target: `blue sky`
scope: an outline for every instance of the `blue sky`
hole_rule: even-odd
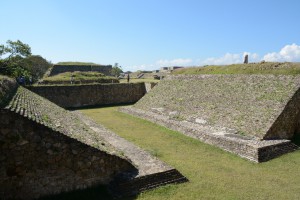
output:
[[[0,11],[0,43],[4,44],[7,40],[19,40],[30,45],[34,54],[40,55],[54,63],[62,61],[72,61],[93,62],[101,64],[111,64],[118,63],[126,70],[134,71],[139,69],[146,70],[158,69],[159,67],[176,65],[183,66],[214,64],[228,64],[242,62],[244,53],[249,53],[250,62],[257,62],[262,60],[271,61],[289,61],[300,62],[300,28],[299,24],[300,16],[300,0],[253,0],[249,1],[237,0],[25,0],[0,0],[1,13]]]

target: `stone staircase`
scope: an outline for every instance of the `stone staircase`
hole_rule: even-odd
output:
[[[183,183],[188,181],[188,179],[175,169],[170,170],[158,173],[150,174],[145,176],[139,177],[133,177],[133,178],[127,175],[121,175],[111,182],[109,186],[109,191],[115,196],[113,197],[118,197],[131,196],[136,195],[144,191],[156,188],[164,185],[171,184],[179,183]]]

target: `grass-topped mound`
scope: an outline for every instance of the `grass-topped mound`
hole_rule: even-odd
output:
[[[146,111],[157,112],[179,121],[188,121],[202,124],[203,125],[233,129],[236,134],[255,136],[261,139],[286,139],[291,138],[296,131],[298,118],[297,113],[300,109],[299,100],[300,76],[293,76],[255,75],[182,75],[178,76],[172,76],[167,79],[162,81],[133,106]]]
[[[227,74],[264,74],[285,75],[295,75],[300,74],[300,63],[291,63],[287,62],[283,63],[273,62],[263,62],[261,63],[237,64],[228,65],[222,66],[214,66],[194,67],[184,68],[173,71],[173,74]]]
[[[97,72],[81,72],[77,71],[75,72],[67,72],[52,76],[47,77],[42,80],[41,84],[80,84],[99,83],[119,83],[118,79],[114,77],[106,76],[104,74]]]

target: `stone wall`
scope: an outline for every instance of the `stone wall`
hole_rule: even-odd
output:
[[[59,74],[59,73],[70,72],[80,71],[83,72],[88,72],[93,71],[102,73],[106,75],[111,75],[112,65],[54,65],[51,71],[49,76],[53,76]]]
[[[31,199],[46,195],[57,194],[61,192],[85,188],[93,185],[102,184],[108,184],[117,173],[135,169],[128,161],[117,156],[109,154],[100,150],[85,144],[58,132],[52,130],[27,118],[9,110],[1,109],[0,112],[0,172],[0,199]]]
[[[146,111],[161,110],[161,114],[182,120],[193,122],[199,122],[204,125],[209,125],[215,127],[223,127],[237,134],[242,135],[254,136],[260,139],[291,139],[298,130],[299,134],[300,108],[300,76],[274,75],[180,75],[176,76],[170,76],[160,82],[157,86],[133,106]]]
[[[135,103],[146,94],[145,83],[130,83],[128,84],[96,84],[86,85],[52,86],[34,86],[27,88],[32,91],[62,107],[68,107],[66,108],[75,107],[91,106],[100,105],[116,104]]]
[[[145,83],[146,92],[148,93],[149,92],[158,84],[154,82],[149,82],[151,83]]]
[[[179,131],[185,135],[201,141],[205,143],[213,145],[218,147],[224,150],[238,155],[249,160],[256,162],[264,162],[282,155],[299,149],[299,147],[294,144],[289,140],[258,140],[254,138],[249,137],[235,134],[227,133],[223,131],[217,130],[213,127],[207,127],[196,123],[185,121],[176,120],[164,115],[148,111],[142,110],[129,106],[119,109],[123,112],[142,118],[171,129],[175,131]]]

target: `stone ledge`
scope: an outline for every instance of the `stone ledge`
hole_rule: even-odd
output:
[[[152,155],[139,147],[108,130],[104,127],[96,122],[77,111],[72,112],[77,115],[82,121],[103,138],[108,143],[117,149],[120,149],[124,154],[124,156],[131,160],[132,164],[139,170],[137,171],[130,171],[122,173],[109,184],[109,188],[112,194],[116,197],[120,197],[136,195],[141,192],[169,184],[186,182],[189,180],[184,176],[177,170]]]
[[[118,197],[131,196],[136,195],[144,191],[153,189],[164,185],[171,184],[177,184],[181,183],[188,182],[188,179],[181,174],[180,172],[175,169],[171,169],[166,171],[147,175],[145,176],[129,179],[125,178],[125,179],[122,177],[118,179],[116,179],[110,183],[109,188],[110,192],[115,196],[113,197]]]
[[[299,147],[294,144],[289,140],[260,140],[256,138],[251,138],[244,136],[230,133],[225,130],[221,132],[213,127],[209,127],[186,121],[179,121],[171,119],[167,116],[157,114],[153,112],[137,109],[130,106],[120,108],[120,111],[125,113],[139,117],[150,121],[166,127],[173,130],[178,131],[188,136],[201,141],[205,143],[213,145],[218,147],[224,150],[238,155],[249,160],[259,163],[260,162],[264,162],[290,152],[297,150]]]

